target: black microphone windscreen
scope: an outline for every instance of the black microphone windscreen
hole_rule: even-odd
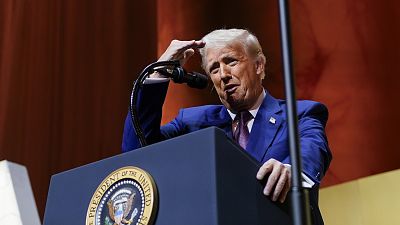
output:
[[[191,73],[186,74],[192,78],[187,80],[187,85],[193,88],[203,89],[207,87],[208,85],[208,78],[206,75],[196,72],[189,72]]]

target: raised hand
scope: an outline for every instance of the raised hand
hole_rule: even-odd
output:
[[[202,48],[206,45],[204,41],[196,41],[194,40],[188,41],[172,40],[169,46],[166,50],[161,56],[158,60],[159,61],[174,60],[179,60],[182,67],[185,64],[189,58],[195,53],[195,49]]]

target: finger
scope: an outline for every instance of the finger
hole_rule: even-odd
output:
[[[287,196],[288,192],[289,192],[291,187],[291,183],[290,176],[289,176],[284,189],[283,189],[281,194],[279,198],[279,200],[282,204],[284,202]]]
[[[291,173],[291,167],[289,166],[290,167],[286,167],[288,171],[288,175],[287,182],[284,189],[281,194],[280,199],[280,200],[282,204],[285,200],[289,191],[290,191],[292,178]]]
[[[175,60],[182,60],[184,57],[184,53],[187,49],[204,47],[205,43],[206,42],[200,41],[194,41],[196,40],[188,41],[172,40],[170,44],[163,54],[160,57],[158,61]]]
[[[206,43],[202,40],[197,40],[199,41],[193,40],[193,42],[191,48],[197,48],[195,49],[199,48],[203,48],[204,47]]]
[[[194,54],[197,49],[204,47],[205,43],[206,42],[200,41],[192,41],[192,43],[178,50],[174,56],[175,58],[180,60],[181,65],[185,64],[190,57]]]
[[[274,161],[273,160],[269,160],[263,164],[258,171],[256,177],[259,180],[265,179],[264,178],[266,174],[271,172],[273,168]]]
[[[200,40],[201,41],[190,40],[192,41],[181,41],[175,40],[171,42],[171,46],[173,46],[179,55],[185,52],[186,50],[191,49],[195,49],[202,48],[205,46],[205,42]]]
[[[267,183],[264,189],[264,194],[268,196],[269,196],[272,190],[275,186],[280,176],[281,170],[283,165],[281,164],[274,164],[273,170],[272,171],[268,178]]]
[[[198,40],[200,41],[195,41],[194,44],[195,47],[198,48],[203,48],[205,46],[206,42],[202,40]]]
[[[276,184],[272,198],[273,201],[276,201],[279,197],[281,194],[287,183],[288,177],[288,171],[286,167],[283,167],[285,168],[281,170],[280,176],[278,182]]]
[[[190,57],[195,53],[194,49],[190,48],[191,49],[187,49],[184,53],[184,58],[186,59]]]
[[[180,60],[181,67],[182,66],[183,66],[191,56],[195,53],[194,49],[190,48],[191,49],[187,49],[183,54],[183,59]]]

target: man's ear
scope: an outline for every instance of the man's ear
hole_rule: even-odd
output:
[[[256,60],[255,63],[256,69],[256,73],[259,75],[264,74],[265,74],[265,67],[266,61],[265,63],[265,58],[259,55]],[[264,79],[263,75],[262,76],[261,78]]]

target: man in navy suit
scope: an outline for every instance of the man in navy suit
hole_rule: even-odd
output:
[[[198,50],[202,57],[202,67],[210,78],[223,105],[211,105],[182,109],[174,120],[164,126],[160,126],[163,104],[169,83],[168,79],[157,73],[150,75],[140,93],[138,104],[139,115],[146,138],[149,143],[153,143],[211,126],[216,126],[224,130],[228,136],[234,139],[251,155],[262,164],[255,177],[260,180],[267,180],[263,193],[275,201],[284,202],[290,187],[291,173],[286,120],[286,106],[285,101],[274,99],[262,85],[265,74],[266,59],[257,38],[247,30],[235,29],[214,30],[199,41],[182,41],[174,40],[158,61],[171,60],[180,60],[181,66]],[[318,192],[319,184],[330,164],[331,156],[324,129],[328,118],[328,112],[325,106],[319,103],[311,101],[298,101],[299,130],[303,168],[303,186],[310,188],[311,192],[310,198],[314,224],[323,224],[318,207]],[[140,147],[139,142],[133,130],[129,115],[125,123],[122,150],[127,151]]]

